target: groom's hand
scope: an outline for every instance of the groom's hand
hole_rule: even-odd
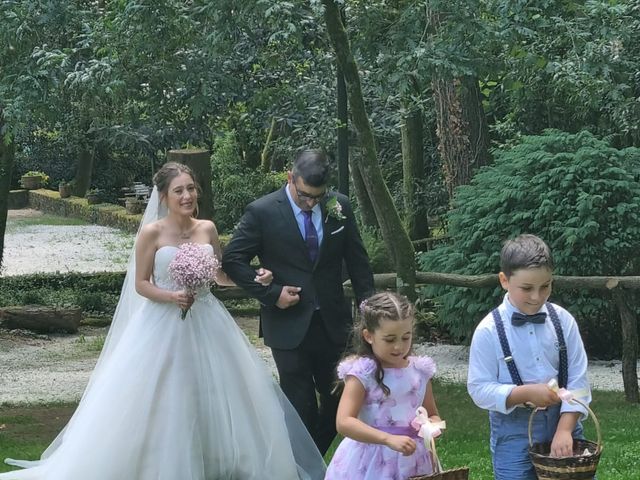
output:
[[[296,304],[300,301],[299,293],[302,289],[300,287],[288,286],[284,285],[282,289],[278,301],[276,302],[276,306],[281,309],[285,309],[290,307]]]

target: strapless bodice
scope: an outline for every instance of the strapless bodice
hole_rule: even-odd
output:
[[[176,246],[169,245],[161,247],[156,251],[155,256],[153,272],[153,279],[155,285],[161,288],[169,290],[178,290],[179,288],[169,276],[169,265],[179,250],[180,248]],[[213,256],[213,247],[209,244],[201,244],[202,248],[208,249]],[[208,289],[203,289],[205,293],[209,291]]]

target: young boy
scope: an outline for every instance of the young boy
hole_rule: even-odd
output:
[[[532,429],[534,443],[551,441],[551,456],[572,456],[572,438],[582,436],[581,419],[586,418],[586,412],[580,405],[562,401],[546,383],[555,378],[559,385],[576,394],[587,404],[592,401],[587,376],[587,358],[576,322],[572,315],[561,307],[547,302],[551,292],[553,264],[549,248],[539,237],[525,234],[505,243],[501,253],[500,283],[507,292],[502,303],[482,320],[476,329],[471,343],[467,389],[474,402],[481,408],[490,410],[490,445],[495,480],[536,480],[536,475],[528,454],[528,424],[531,406],[547,408],[536,413]]]

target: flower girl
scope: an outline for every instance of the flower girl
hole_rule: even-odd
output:
[[[410,356],[414,318],[414,306],[404,297],[391,292],[383,292],[372,296],[361,304],[359,321],[354,336],[356,355],[345,358],[338,366],[338,377],[345,383],[337,414],[337,429],[345,438],[339,446],[328,468],[326,479],[331,480],[341,479],[378,480],[405,478],[432,472],[431,458],[422,440],[418,438],[417,431],[411,424],[419,407],[425,407],[431,422],[440,422],[430,380],[435,372],[435,364],[431,358]]]

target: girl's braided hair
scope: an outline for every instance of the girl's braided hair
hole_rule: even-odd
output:
[[[368,357],[374,360],[376,364],[376,368],[375,377],[376,381],[386,395],[390,395],[390,390],[384,383],[384,371],[379,359],[375,355],[370,344],[364,339],[363,332],[366,328],[367,332],[374,333],[380,326],[381,320],[387,320],[398,321],[413,317],[416,309],[407,297],[391,291],[385,291],[376,294],[363,301],[360,305],[358,320],[355,324],[353,336],[353,347],[354,353],[358,356]]]

